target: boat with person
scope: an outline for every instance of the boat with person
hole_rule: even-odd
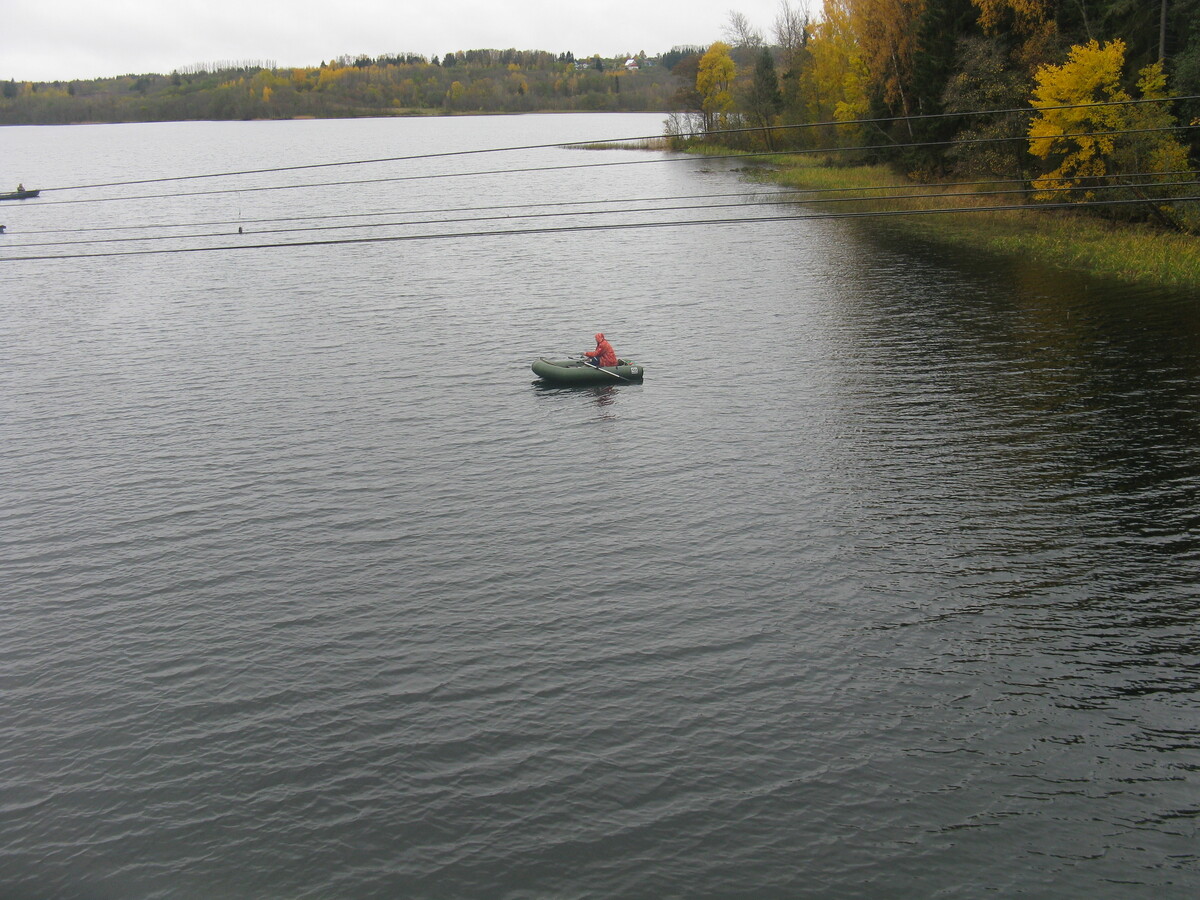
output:
[[[22,200],[39,197],[40,189],[36,190],[28,190],[20,185],[16,191],[0,194],[0,201],[9,200]]]
[[[556,360],[540,357],[531,366],[532,371],[546,382],[562,386],[589,386],[601,384],[640,383],[644,380],[644,367],[630,360],[618,358],[617,365],[597,367],[584,359],[573,358]]]

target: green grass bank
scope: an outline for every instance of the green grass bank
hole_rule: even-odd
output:
[[[810,193],[797,199],[827,213],[870,211],[888,214],[880,219],[922,238],[1002,257],[1021,257],[1062,269],[1142,284],[1200,288],[1200,237],[1163,230],[1152,226],[1105,221],[1082,213],[1032,208],[1009,210],[995,208],[1023,203],[1019,186],[1010,183],[980,184],[967,187],[908,183],[890,167],[879,165],[848,167],[827,166],[820,158],[772,157],[769,165],[750,172],[752,180],[771,182]],[[922,215],[894,214],[913,209],[962,209],[967,211]]]

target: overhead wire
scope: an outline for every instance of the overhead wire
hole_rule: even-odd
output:
[[[897,198],[863,192],[931,189],[935,190],[986,185],[1017,184],[1028,185],[1029,179],[1007,178],[989,178],[969,181],[906,183],[888,185],[806,188],[789,188],[767,191],[743,191],[646,197],[618,198],[440,207],[400,210],[380,210],[367,212],[228,219],[196,222],[165,222],[67,228],[31,229],[23,231],[22,235],[66,234],[174,228],[192,228],[365,218],[400,215],[427,215],[449,213],[551,208],[711,199],[741,198],[744,203],[775,202],[817,194],[860,193],[858,200],[883,200]],[[1200,174],[1200,170],[1185,169],[1150,172],[1123,173],[1120,177],[1124,179],[1169,177]],[[1041,177],[1040,182],[1072,182],[1077,179],[1065,177]],[[1180,182],[1156,182],[1149,184],[1137,185],[1123,184],[1114,186],[1155,186]]]
[[[762,224],[822,219],[881,218],[969,213],[1089,208],[1151,203],[1175,204],[1200,200],[1200,194],[1180,197],[1158,197],[1121,200],[1047,203],[1036,206],[1018,205],[857,211],[830,213],[808,213],[788,215],[602,224],[482,231],[448,232],[267,243],[246,243],[230,245],[104,251],[95,253],[33,255],[4,257],[2,262],[18,262],[106,258],[191,253],[286,249],[358,244],[372,244],[494,237],[508,237],[655,228]]]
[[[737,209],[749,206],[777,205],[790,201],[790,192],[754,194],[755,200],[731,203],[664,206],[590,210],[560,210],[552,212],[515,212],[503,215],[490,215],[435,219],[423,219],[299,227],[270,228],[257,231],[255,235],[293,234],[318,231],[323,232],[370,228],[387,228],[572,217],[608,216],[635,213],[659,213],[692,211],[700,209]],[[963,191],[951,192],[809,198],[803,202],[807,206],[888,201],[926,200],[969,197],[982,198],[1029,194],[1029,190],[1023,187],[986,191]],[[24,242],[19,247],[61,247],[225,237],[229,237],[229,231],[163,235],[113,237],[79,240]],[[1188,186],[1197,186],[1195,181],[1172,181],[1135,185],[1121,183],[1102,185],[1081,185],[1056,189],[1066,193],[1103,191],[1145,187],[1160,188]]]
[[[927,141],[846,147],[803,148],[791,150],[697,156],[683,155],[650,159],[526,167],[463,172],[449,172],[296,184],[222,188],[213,190],[66,200],[34,201],[31,206],[101,203],[203,196],[236,193],[252,193],[313,188],[417,181],[479,176],[539,173],[569,170],[716,160],[742,160],[753,158],[859,152],[1001,143],[1032,140],[1027,136]],[[1111,137],[1116,135],[1173,132],[1182,129],[1200,127],[1200,123],[1178,126],[1075,133],[1065,137]]]
[[[607,215],[619,213],[676,212],[707,208],[734,208],[750,204],[779,203],[789,198],[811,194],[856,193],[854,197],[821,197],[804,201],[810,205],[821,203],[920,200],[966,196],[983,197],[1029,192],[1025,179],[989,179],[974,182],[946,182],[922,185],[905,184],[880,186],[873,188],[848,187],[825,189],[796,189],[754,193],[740,192],[721,194],[687,195],[680,197],[617,199],[608,198],[594,201],[564,201],[536,204],[508,204],[468,207],[452,207],[423,211],[360,213],[319,216],[298,216],[237,221],[239,232],[244,224],[319,221],[331,219],[372,218],[399,215],[428,215],[447,212],[483,212],[507,209],[516,211],[505,215],[464,217],[448,219],[358,223],[335,225],[316,225],[308,227],[268,229],[258,233],[275,234],[292,234],[300,232],[347,230],[358,228],[384,228],[458,224],[476,222],[524,220],[549,217]],[[222,194],[285,190],[485,175],[509,175],[525,173],[647,164],[676,161],[743,160],[749,158],[804,154],[826,154],[928,147],[958,146],[984,143],[988,144],[1035,140],[1024,135],[996,138],[980,138],[938,141],[919,141],[850,147],[803,148],[785,151],[770,151],[758,153],[736,153],[698,157],[684,154],[648,160],[628,160],[498,169],[481,171],[429,173],[327,182],[315,182],[281,185],[242,186],[212,190],[178,192],[174,193],[92,198],[34,203],[32,206],[104,202],[120,200],[154,200]],[[124,186],[227,176],[297,171],[306,169],[458,156],[527,149],[606,146],[616,142],[645,141],[651,138],[622,138],[608,141],[599,140],[532,145],[517,147],[453,151],[376,159],[278,167],[227,173],[168,177],[91,185],[80,185],[59,190]],[[1033,206],[1026,204],[1018,206],[977,206],[958,208],[859,211],[851,213],[809,215],[790,217],[755,217],[747,221],[782,221],[804,218],[860,217],[866,215],[927,214],[968,211],[1018,209],[1046,209],[1061,208],[1062,204],[1040,203]],[[126,251],[130,254],[141,253],[185,252],[218,249],[247,249],[270,246],[307,246],[336,243],[361,243],[380,240],[413,240],[436,237],[473,236],[475,232],[458,232],[438,235],[405,235],[323,241],[289,242],[273,245],[241,245],[230,247],[165,248],[150,250]],[[226,232],[197,233],[193,232],[184,234],[37,242],[9,245],[13,251],[21,247],[59,247],[100,244],[195,239],[227,236]],[[560,208],[622,203],[667,202],[695,199],[713,200],[723,197],[738,197],[741,202],[652,208],[581,210]],[[670,224],[709,224],[736,223],[738,219],[690,221],[619,223],[596,226],[574,226],[558,229],[518,229],[512,233],[532,234],[574,230],[607,229],[629,227],[657,227]],[[1159,133],[1197,126],[1200,122],[1182,126],[1112,130],[1068,135],[1063,137],[1111,136],[1127,134]],[[1067,207],[1078,209],[1091,205],[1115,205],[1123,203],[1177,203],[1197,199],[1193,197],[1155,198],[1144,197],[1128,201],[1095,201],[1066,203]],[[1136,183],[1122,183],[1085,188],[1089,190],[1129,187],[1153,190],[1162,187],[1177,187],[1195,184],[1187,181]],[[135,228],[183,228],[216,227],[235,224],[230,222],[167,224],[132,226],[108,226],[108,230],[123,230]],[[981,110],[958,114],[934,114],[905,117],[911,119],[941,118],[954,115],[994,115],[1019,112],[1030,113],[1039,111],[1032,109],[1011,109],[1007,110]],[[1021,183],[1023,188],[1015,190],[971,191],[952,193],[946,190],[961,187],[983,185],[993,186],[1006,183]],[[1152,101],[1113,101],[1097,104],[1073,104],[1048,108],[1063,109],[1197,98],[1152,98]],[[797,127],[820,127],[824,125],[840,125],[903,121],[890,118],[857,120],[853,122],[807,123]],[[1126,177],[1135,178],[1183,175],[1195,175],[1195,171],[1183,170],[1174,172],[1136,173]],[[872,191],[904,190],[936,189],[937,194],[883,195]],[[0,256],[0,260],[17,260],[41,258],[73,258],[62,254],[48,257]],[[49,229],[46,233],[73,233],[93,231],[98,229]],[[763,130],[758,128],[727,129],[722,134]],[[519,210],[547,209],[559,206],[558,212],[523,212]],[[504,232],[492,230],[477,233],[491,235]],[[112,255],[108,254],[79,254],[83,256]],[[661,134],[653,137],[661,141]]]
[[[46,192],[100,188],[295,171],[309,169],[376,164],[492,153],[513,152],[555,148],[588,148],[604,144],[661,141],[670,136],[657,134],[630,137],[525,145],[496,148],[479,148],[356,160],[329,162],[239,170],[217,173],[204,173],[45,188]],[[973,116],[1019,114],[1032,115],[1040,112],[1084,108],[1179,102],[1200,99],[1200,94],[1175,97],[1147,98],[987,110],[975,110],[909,115],[897,117],[879,117],[770,126],[770,131],[782,131],[920,121],[945,118],[964,118]],[[723,129],[682,132],[677,137],[695,138],[761,132],[762,127],[743,127],[734,129]]]

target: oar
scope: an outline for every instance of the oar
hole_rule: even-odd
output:
[[[612,376],[612,377],[632,383],[630,380],[614,372],[609,371],[599,366],[595,366],[596,369]],[[585,365],[589,365],[586,362]]]

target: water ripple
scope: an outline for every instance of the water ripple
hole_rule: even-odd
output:
[[[1153,898],[1197,889],[1196,574],[1200,567],[1200,316],[1192,299],[956,256],[858,226],[811,222],[759,228],[450,244],[230,256],[219,266],[187,258],[58,264],[52,280],[21,276],[0,298],[8,379],[0,401],[0,690],[0,879],[13,897],[316,897],[973,896],[979,894]],[[364,147],[500,144],[505,129],[596,129],[596,117],[162,125],[144,145],[168,171],[183,143],[236,157],[311,153],[310,135],[359,158]],[[712,163],[547,176],[534,191],[544,198],[733,190],[738,174]],[[598,327],[648,369],[646,384],[564,391],[535,384],[527,365],[540,354],[578,351]],[[149,127],[13,133],[72,182]],[[452,178],[372,203],[469,204]],[[527,202],[531,182],[495,181],[495,202]],[[366,199],[329,195],[330,208],[356,210]],[[261,215],[298,212],[264,195]]]

